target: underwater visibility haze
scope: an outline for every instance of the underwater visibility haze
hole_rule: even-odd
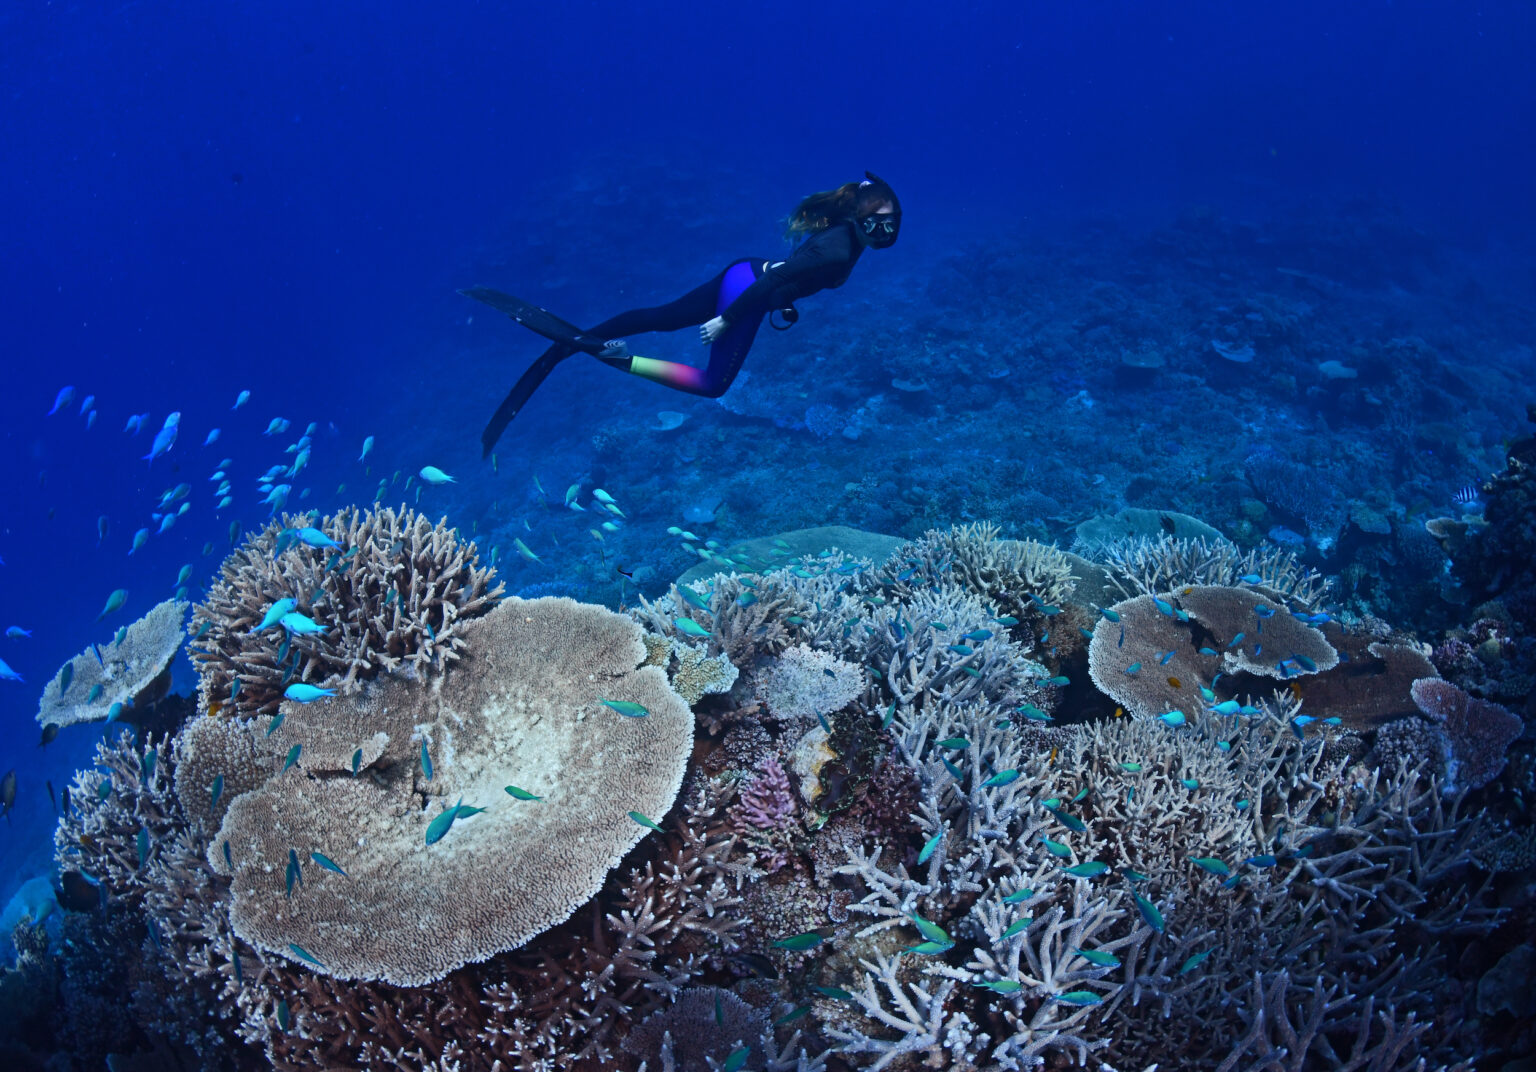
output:
[[[2,12],[0,434],[0,1067],[8,1069],[811,1072],[1013,1069],[1518,1072],[1536,1067],[1536,395],[1535,10],[1523,3],[783,4],[760,7],[594,1],[560,5],[30,4]]]

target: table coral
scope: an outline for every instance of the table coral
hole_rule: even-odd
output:
[[[359,729],[311,767],[302,761],[232,802],[208,856],[215,869],[232,875],[231,920],[241,938],[273,953],[298,955],[328,974],[417,986],[440,978],[455,967],[519,945],[570,915],[598,889],[608,871],[646,832],[627,813],[663,816],[677,793],[692,740],[692,715],[655,666],[636,669],[645,655],[638,627],[627,618],[561,597],[528,601],[511,599],[461,628],[461,660],[426,684],[392,677],[310,709],[288,702],[288,718]],[[371,726],[389,735],[386,750],[354,777],[339,759],[354,738]],[[460,802],[489,810],[485,816],[461,816],[435,845],[426,843],[429,824]],[[641,704],[647,717],[626,717],[604,706],[610,700]],[[540,801],[516,801],[502,790],[509,784],[539,794]],[[300,862],[302,886],[286,888],[292,852]],[[311,852],[324,853],[345,875],[312,865]],[[436,757],[430,779],[418,760],[424,743]]]
[[[182,629],[188,606],[186,602],[168,599],[128,626],[121,639],[102,645],[92,645],[71,659],[44,688],[36,717],[39,724],[62,726],[109,719],[112,705],[143,705],[164,695],[169,685],[169,667],[185,639]],[[69,689],[63,689],[65,670],[69,670]],[[93,700],[91,696],[97,685],[102,687]]]

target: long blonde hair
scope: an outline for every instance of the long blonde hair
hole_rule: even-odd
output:
[[[792,240],[823,231],[837,222],[870,214],[887,204],[899,214],[900,203],[891,186],[866,170],[864,181],[846,183],[834,189],[811,194],[803,199],[787,219],[785,235]]]

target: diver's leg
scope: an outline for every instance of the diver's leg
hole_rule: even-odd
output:
[[[760,320],[733,325],[711,344],[709,363],[702,369],[688,364],[620,354],[598,358],[612,367],[688,393],[713,398],[722,396],[738,373],[760,325]],[[625,334],[626,317],[641,315],[639,322],[653,322],[643,319],[643,314],[661,313],[674,326],[667,328],[645,328],[641,330],[671,330],[702,323],[723,311],[761,272],[763,261],[742,259],[734,263],[713,280],[668,306],[624,314],[593,328],[589,333],[603,338]]]

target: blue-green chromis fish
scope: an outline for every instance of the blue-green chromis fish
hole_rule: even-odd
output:
[[[544,798],[519,787],[509,785],[504,787],[504,791],[515,799],[523,801],[534,801],[543,800]]]
[[[1064,873],[1079,878],[1090,878],[1095,877],[1109,870],[1108,865],[1098,861],[1089,861],[1071,867],[1063,868]]]
[[[772,947],[796,952],[807,951],[819,945],[823,940],[823,936],[815,931],[807,931],[772,943]]]
[[[936,850],[944,837],[944,833],[942,830],[926,842],[917,859],[918,864],[926,863]]]
[[[345,871],[331,859],[318,851],[310,851],[310,857],[313,862],[324,869],[343,876],[344,877],[349,877]]]
[[[599,700],[604,705],[626,717],[639,718],[647,717],[650,712],[646,707],[638,703],[629,701],[617,701]]]
[[[289,949],[302,960],[318,967],[325,968],[324,964],[301,946],[295,943],[289,943]]]
[[[462,796],[457,803],[451,808],[446,809],[429,823],[425,835],[425,844],[430,846],[441,840],[448,832],[457,816],[459,807],[462,803]]]
[[[423,741],[420,748],[420,756],[421,768],[425,779],[429,781],[433,779],[433,767],[427,744]]]
[[[655,822],[643,814],[637,811],[631,811],[627,814],[633,821],[642,826],[657,832],[662,832],[662,828]]]
[[[1065,1004],[1077,1006],[1090,1006],[1102,1003],[1102,997],[1092,992],[1086,991],[1072,991],[1057,995],[1057,1000]]]

